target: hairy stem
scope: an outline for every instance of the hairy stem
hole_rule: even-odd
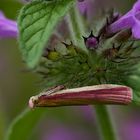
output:
[[[70,33],[73,43],[77,45],[81,48],[85,50],[87,50],[85,46],[84,41],[82,35],[83,37],[85,33],[83,21],[82,22],[81,16],[78,11],[76,6],[74,6],[70,11],[68,17],[68,24]],[[117,138],[115,138],[115,131],[112,124],[111,118],[108,111],[107,107],[102,105],[96,105],[95,107],[96,109],[97,119],[101,135],[103,140],[117,140]]]
[[[117,140],[116,134],[115,131],[112,120],[111,115],[107,107],[108,106],[102,105],[96,105],[95,107],[97,122],[100,134],[101,139],[104,140]]]
[[[84,36],[85,32],[85,30],[82,18],[76,6],[74,5],[75,6],[71,8],[69,14],[68,13],[68,18],[67,18],[70,34],[71,38],[74,44],[78,46],[79,47],[80,47],[85,50],[86,50],[85,43],[84,45],[84,40],[82,36]]]

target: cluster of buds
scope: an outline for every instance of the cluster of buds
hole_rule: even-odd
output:
[[[68,44],[62,41],[61,44],[48,47],[44,51],[42,59],[40,63],[40,67],[36,71],[42,74],[45,87],[51,87],[55,85],[64,85],[67,89],[49,94],[47,93],[51,91],[44,92],[36,96],[34,96],[30,99],[29,104],[31,108],[41,106],[50,106],[73,105],[82,105],[99,103],[108,104],[129,104],[132,100],[132,90],[127,87],[118,86],[117,88],[109,84],[127,85],[127,79],[132,76],[136,74],[139,66],[140,58],[139,52],[138,41],[134,38],[134,34],[130,28],[125,28],[122,30],[115,30],[115,26],[119,24],[121,25],[121,22],[117,22],[121,19],[119,14],[113,11],[107,16],[105,23],[96,34],[95,37],[93,30],[87,37],[83,36],[87,52],[84,52],[80,47],[73,44],[72,42]],[[97,88],[91,85],[101,85],[101,87],[105,87],[100,89],[100,86]],[[85,87],[81,89],[76,87]],[[112,94],[113,90],[115,92]],[[88,86],[87,88],[84,86]],[[108,92],[108,94],[105,93]]]
[[[98,32],[97,36],[95,36],[93,30],[88,37],[83,37],[88,53],[84,52],[79,46],[75,46],[72,42],[68,44],[64,42],[59,41],[59,43],[55,43],[53,46],[47,47],[44,51],[43,57],[40,62],[40,67],[36,71],[42,74],[47,79],[43,81],[51,81],[45,85],[49,87],[54,85],[64,85],[68,88],[80,87],[83,86],[99,84],[123,84],[124,80],[135,73],[136,69],[138,66],[140,57],[138,53],[137,41],[133,40],[132,34],[130,30],[123,30],[112,34],[108,33],[108,29],[112,23],[116,22],[119,18],[119,14],[117,14],[111,11],[105,22]]]
[[[89,67],[87,58],[88,58],[86,53],[82,50],[73,44],[72,42],[70,43],[61,42],[61,44],[57,45],[53,48],[45,48],[43,56],[40,62],[40,67],[37,68],[36,71],[44,76],[44,81],[46,81],[49,79],[50,83],[47,83],[45,86],[49,87],[62,84],[66,86],[67,87],[75,87],[80,86],[80,81],[78,82],[77,80],[85,73],[87,73],[90,68]]]
[[[31,98],[29,102],[30,107],[43,106],[50,106],[73,105],[82,105],[99,103],[102,104],[129,104],[132,100],[132,92],[131,88],[119,86],[111,85],[112,84],[124,85],[128,77],[134,75],[137,70],[139,62],[140,57],[138,51],[138,47],[137,41],[132,38],[131,30],[125,30],[117,32],[112,34],[108,33],[108,27],[118,19],[119,15],[112,12],[109,17],[108,15],[106,22],[100,29],[97,36],[95,36],[93,31],[91,31],[90,35],[86,37],[83,37],[88,53],[85,53],[80,47],[73,44],[72,42],[68,43],[63,42],[54,44],[54,46],[47,47],[44,51],[44,53],[40,63],[40,67],[36,71],[44,76],[43,83],[44,87],[52,87],[55,85],[64,85],[66,89],[61,94],[61,90],[49,94],[47,93],[53,90],[49,90]],[[100,86],[97,88],[91,85],[100,85],[104,88],[101,91]],[[77,89],[77,87],[85,87],[82,89]],[[85,93],[89,91],[89,94]],[[103,84],[108,84],[108,85],[102,85]],[[85,86],[90,86],[86,88]],[[108,94],[105,93],[108,92]]]

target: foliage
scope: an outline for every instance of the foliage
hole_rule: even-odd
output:
[[[22,52],[23,58],[26,62],[30,68],[34,68],[37,64],[39,61],[47,41],[54,30],[54,28],[62,16],[64,16],[69,9],[73,4],[74,0],[58,0],[60,1],[55,0],[47,2],[48,1],[40,0],[36,0],[24,6],[20,12],[18,20],[18,22],[20,34],[19,40],[21,52]]]
[[[32,111],[28,109],[27,109],[19,115],[12,123],[8,130],[6,137],[6,140],[19,140],[19,135],[20,137],[20,139],[23,140],[27,140],[31,135],[31,130],[33,130],[35,126],[36,126],[38,121],[39,121],[41,117],[44,112],[45,111],[39,110],[32,110]]]

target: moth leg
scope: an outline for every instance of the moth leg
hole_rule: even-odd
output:
[[[65,89],[65,86],[63,85],[58,85],[60,86],[56,86],[48,89],[40,93],[39,96],[46,95],[50,95],[63,89]]]

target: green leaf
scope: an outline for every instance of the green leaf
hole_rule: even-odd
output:
[[[6,118],[5,114],[2,110],[2,108],[0,108],[0,139],[3,139],[5,132],[6,122]]]
[[[133,100],[132,100],[135,105],[140,105],[140,91],[133,90]]]
[[[133,89],[133,90],[140,91],[140,85],[139,87],[140,81],[140,77],[137,75],[131,75],[133,76],[129,76],[126,82],[128,83],[125,83]]]
[[[19,37],[20,49],[22,53],[24,61],[26,62],[29,67],[30,68],[34,68],[39,62],[41,56],[43,52],[45,46],[51,35],[54,30],[54,28],[57,24],[60,19],[68,12],[69,8],[73,5],[75,0],[58,0],[48,1],[40,0],[36,0],[24,6],[20,12],[18,19],[19,33]]]
[[[96,105],[95,108],[96,113],[96,117],[98,125],[99,133],[100,131],[100,136],[102,140],[117,140],[116,131],[112,121],[111,114],[109,111],[110,110],[106,107],[108,106],[100,105]]]
[[[27,109],[17,117],[13,122],[9,128],[6,136],[6,140],[27,140],[30,136],[31,135],[34,128],[37,124],[37,123],[40,119],[44,112],[44,111],[36,109],[37,110],[31,110]]]
[[[125,84],[133,89],[133,103],[137,105],[140,105],[140,85],[139,87],[140,81],[140,75],[139,77],[138,73],[135,73],[138,75],[133,75],[128,77],[128,78],[125,82]]]

